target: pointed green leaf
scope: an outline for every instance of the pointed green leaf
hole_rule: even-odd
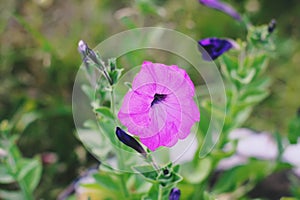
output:
[[[154,166],[148,165],[144,165],[140,166],[134,166],[133,169],[137,171],[149,181],[154,183],[157,182],[158,173],[157,173],[153,167]]]
[[[104,107],[102,106],[95,109],[95,111],[96,113],[104,117],[107,117],[113,120],[115,119],[115,116],[114,115],[108,107]]]
[[[100,172],[93,175],[93,176],[98,184],[107,189],[115,191],[119,191],[120,189],[119,183],[116,176],[114,175],[102,172]]]

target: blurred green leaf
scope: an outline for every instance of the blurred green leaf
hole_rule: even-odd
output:
[[[137,28],[137,26],[134,21],[127,16],[125,16],[120,19],[121,23],[125,25],[128,29],[132,29]]]
[[[207,192],[205,191],[203,195],[203,199],[204,198],[203,200],[215,200],[217,199],[212,196],[214,195],[211,195]]]
[[[149,0],[135,0],[136,4],[143,15],[156,14],[157,14],[157,9],[155,5],[154,3],[153,5],[153,1]]]
[[[116,69],[114,70],[110,72],[109,71],[109,76],[110,76],[113,82],[113,84],[117,83],[117,82],[121,76],[123,69]]]
[[[257,72],[256,76],[260,75],[266,68],[268,64],[268,59],[267,54],[263,53],[259,54],[254,56],[256,57],[253,57],[255,58],[249,57],[253,59],[252,60],[251,64],[249,64],[250,66],[248,67],[252,67],[256,69],[257,71]]]
[[[138,172],[150,182],[155,183],[157,183],[157,179],[158,175],[157,171],[152,167],[154,166],[148,165],[145,165],[141,166],[135,166],[132,168],[138,171]]]
[[[182,175],[186,181],[187,181],[194,184],[199,183],[201,183],[210,173],[212,165],[212,162],[210,158],[208,157],[204,157],[206,158],[200,159],[195,163],[193,162],[189,162],[182,165]]]
[[[25,183],[28,187],[31,192],[33,192],[39,182],[41,177],[42,169],[41,161],[37,158],[32,158],[34,159],[24,159],[19,163],[18,163],[20,171],[19,172],[17,176],[19,182],[20,181],[24,181]]]
[[[163,173],[159,174],[159,177],[158,175],[157,180],[160,182],[158,183],[164,187],[171,187],[182,180],[182,176],[178,173],[175,172],[170,169],[169,170],[169,174],[167,175]]]
[[[81,129],[76,132],[77,136],[81,141],[87,149],[89,151],[96,156],[97,159],[104,158],[106,158],[111,151],[112,153],[112,146],[107,144],[109,143],[109,142],[107,138],[102,134],[97,131],[97,126],[96,124],[96,129],[89,130],[83,129]],[[80,133],[80,134],[77,133],[81,132]]]
[[[85,94],[87,95],[90,100],[94,100],[95,96],[95,91],[94,90],[91,86],[87,85],[82,85],[82,89]]]
[[[55,58],[57,54],[55,50],[52,46],[48,39],[38,30],[34,27],[34,24],[32,24],[26,20],[23,16],[16,13],[15,12],[14,17],[27,31],[28,31],[39,44],[42,48],[43,50],[47,52],[51,52],[52,53]]]
[[[160,188],[158,187],[161,187],[157,184],[154,184],[149,191],[148,194],[143,197],[142,200],[152,200],[159,199],[159,194],[160,190],[159,192]]]
[[[80,184],[80,190],[84,193],[91,195],[87,200],[91,199],[92,200],[101,197],[101,199],[109,200],[120,199],[122,198],[120,194],[122,193],[114,191],[113,191],[105,186],[102,185],[104,184],[100,184],[97,182],[95,183],[86,183]],[[67,198],[67,200],[77,200],[79,195],[75,195],[75,198],[73,195],[71,199]]]
[[[107,189],[114,191],[120,191],[120,186],[117,178],[116,175],[106,173],[99,171],[100,172],[93,175],[93,176],[98,184]]]
[[[237,166],[229,170],[224,172],[213,187],[213,191],[216,193],[223,193],[227,192],[234,191],[240,186],[246,183],[256,182],[262,179],[268,175],[272,173],[276,166],[268,161],[254,160],[250,160],[249,163],[245,164],[246,165]]]
[[[1,190],[0,188],[0,197],[1,199],[10,200],[17,200],[21,199],[19,200],[23,199],[23,195],[22,195],[21,191],[11,191]]]
[[[291,144],[296,144],[298,140],[298,139],[300,136],[300,117],[298,116],[295,117],[290,121],[288,129],[288,138]]]
[[[110,119],[106,118],[106,119],[101,118],[103,119],[99,119],[98,122],[99,126],[102,131],[101,132],[109,140],[113,146],[119,146],[119,142],[121,142],[117,139],[115,131],[116,126],[114,121]],[[132,148],[127,148],[130,149]],[[129,150],[132,151],[134,150]]]
[[[114,120],[115,118],[115,116],[114,115],[108,107],[104,107],[102,106],[95,109],[96,114],[97,113],[104,117],[110,118],[110,119]]]
[[[9,171],[8,171],[6,166],[3,164],[1,164],[0,167],[0,183],[2,184],[6,184],[13,183],[15,180],[13,176],[11,175],[10,175]]]

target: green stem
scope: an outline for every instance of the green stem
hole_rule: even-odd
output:
[[[158,184],[159,189],[158,200],[163,200],[163,192],[162,189],[163,191],[162,186],[161,188]]]
[[[120,170],[124,170],[124,162],[123,153],[121,147],[121,143],[119,143],[119,147],[115,149],[117,150],[118,166]],[[124,197],[128,197],[129,195],[128,191],[126,187],[126,183],[124,173],[119,174],[121,187]],[[114,89],[112,85],[111,87],[110,96],[111,104],[110,106],[114,116],[115,116],[116,112],[115,111],[115,106]],[[117,122],[115,119],[115,123],[117,126]]]
[[[113,113],[114,116],[116,114],[115,109],[115,102],[114,93],[114,89],[112,85],[111,88],[110,95],[111,105],[110,106]]]
[[[120,180],[122,187],[122,189],[124,197],[126,197],[126,200],[129,196],[129,193],[126,186],[126,182],[124,178],[125,178],[124,175],[126,175],[122,173],[121,175],[120,173]]]

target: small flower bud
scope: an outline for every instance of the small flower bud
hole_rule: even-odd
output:
[[[276,20],[274,19],[272,19],[268,25],[268,32],[271,33],[275,30],[276,26]]]
[[[82,40],[80,40],[78,44],[78,50],[83,57],[85,57],[88,51],[88,45]]]
[[[171,189],[169,197],[169,200],[179,200],[180,198],[181,193],[179,189],[175,187]]]
[[[88,47],[87,43],[86,43],[82,40],[80,40],[78,44],[78,50],[82,56],[83,61],[87,61],[85,60],[88,59],[88,58],[94,62],[98,67],[103,67],[101,63],[98,59],[96,54],[93,50]]]
[[[144,149],[136,139],[129,135],[124,131],[121,128],[117,127],[116,130],[116,134],[119,140],[126,145],[132,148],[143,155],[145,158],[147,155]]]

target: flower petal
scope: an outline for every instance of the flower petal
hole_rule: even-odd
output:
[[[190,95],[194,95],[194,86],[192,82],[186,72],[182,69],[179,69],[176,65],[169,66],[162,64],[158,63],[154,63],[146,61],[142,64],[141,71],[137,75],[134,80],[132,85],[132,89],[135,90],[148,84],[155,84],[155,89],[156,93],[162,94],[166,94],[176,90],[182,87],[182,95],[185,95],[187,93]]]
[[[140,141],[152,151],[155,151],[158,147],[163,146],[170,147],[174,145],[178,140],[177,136],[176,138],[176,132],[177,134],[178,130],[174,122],[167,122],[161,131],[157,134],[151,137],[145,138],[140,138]]]

